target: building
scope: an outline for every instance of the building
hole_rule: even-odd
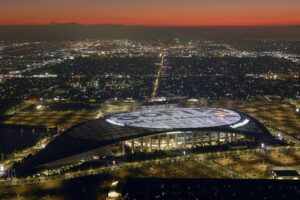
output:
[[[88,160],[95,156],[99,157],[108,156],[117,153],[122,154],[131,153],[135,153],[139,151],[148,152],[159,150],[163,150],[193,148],[201,146],[216,145],[227,143],[234,143],[241,140],[249,140],[269,145],[273,144],[275,139],[263,125],[252,117],[244,113],[236,111],[218,108],[208,108],[166,108],[147,110],[142,110],[138,112],[122,113],[112,115],[79,124],[71,128],[48,144],[45,149],[42,150],[27,161],[26,166],[31,169],[38,168],[51,167],[73,163],[82,160]]]

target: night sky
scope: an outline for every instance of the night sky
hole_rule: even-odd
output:
[[[0,25],[34,25],[54,23],[70,23],[72,22],[82,24],[111,24],[165,26],[163,25],[192,26],[203,25],[208,26],[223,25],[227,26],[236,25],[250,26],[261,25],[300,25],[300,0],[0,0]]]

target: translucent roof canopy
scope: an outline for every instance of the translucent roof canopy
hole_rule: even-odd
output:
[[[144,128],[167,129],[176,129],[180,128],[184,129],[193,128],[203,128],[216,127],[233,124],[241,120],[241,116],[237,113],[233,111],[224,109],[216,108],[163,108],[165,109],[147,110],[137,112],[117,114],[110,117],[105,120],[112,124],[120,126],[124,126]]]

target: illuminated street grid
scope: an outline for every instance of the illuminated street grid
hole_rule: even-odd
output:
[[[33,111],[23,112],[23,111],[17,113],[6,120],[4,122],[5,124],[20,125],[44,126],[49,127],[54,127],[58,126],[60,129],[65,130],[81,122],[93,119],[97,116],[98,112],[86,111]]]
[[[279,147],[270,151],[266,151],[259,149],[240,151],[234,151],[220,152],[201,154],[194,154],[172,158],[164,158],[135,162],[128,162],[109,166],[76,171],[66,171],[58,175],[44,176],[40,176],[33,178],[30,177],[17,179],[0,179],[0,185],[21,185],[25,183],[30,184],[42,184],[51,182],[55,182],[78,177],[89,176],[105,173],[113,175],[114,179],[121,179],[129,175],[135,177],[163,177],[167,178],[176,177],[180,177],[184,178],[189,177],[195,177],[199,178],[203,177],[210,178],[230,177],[235,178],[250,178],[254,179],[261,178],[273,178],[267,172],[268,167],[277,166],[283,166],[287,167],[298,166],[297,160],[300,160],[300,148],[282,148]],[[234,174],[241,174],[238,177]],[[57,170],[63,170],[58,168]]]
[[[120,170],[116,175],[120,178],[124,178],[129,176],[134,177],[152,177],[175,178],[231,178],[233,174],[237,178],[247,178],[254,179],[267,178],[272,178],[271,174],[268,172],[268,168],[273,166],[292,167],[299,166],[300,154],[300,150],[299,147],[296,151],[286,152],[281,149],[277,149],[263,153],[260,151],[250,150],[243,152],[238,152],[234,151],[223,153],[213,153],[203,154],[205,156],[197,155],[190,160],[175,164],[171,162],[165,164],[148,166],[138,169],[128,169]]]
[[[117,178],[115,179],[120,179],[128,177],[138,177],[149,178],[153,177],[168,178],[223,178],[227,177],[222,175],[211,168],[198,161],[193,160],[189,160],[189,161],[173,164],[172,162],[170,163],[158,165],[154,165],[146,167],[134,169],[129,168],[125,168],[118,171],[113,175]]]
[[[241,175],[245,178],[255,179],[260,178],[271,178],[271,176],[268,172],[268,168],[273,166],[280,167],[292,167],[299,166],[300,154],[300,150],[298,150],[289,152],[285,152],[273,150],[271,151],[266,151],[265,153],[261,152],[246,151],[236,154],[224,155],[220,157],[211,157],[216,163],[220,165],[225,169],[231,169]]]
[[[267,127],[276,128],[289,134],[300,139],[300,115],[297,116],[295,112],[295,106],[291,105],[289,102],[285,101],[223,101],[219,103],[215,103],[221,107],[235,109],[245,112],[257,119],[261,122]]]

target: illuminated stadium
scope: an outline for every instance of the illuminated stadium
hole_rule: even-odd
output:
[[[200,147],[234,143],[245,140],[272,145],[275,139],[262,124],[252,117],[244,113],[236,111],[217,108],[162,108],[164,109],[145,110],[137,112],[125,113],[121,113],[90,121],[79,124],[71,128],[56,138],[27,162],[28,168],[50,167],[72,163],[82,160],[89,160],[96,156],[100,157],[117,154],[121,155],[142,152],[148,152],[164,150],[188,149]]]

